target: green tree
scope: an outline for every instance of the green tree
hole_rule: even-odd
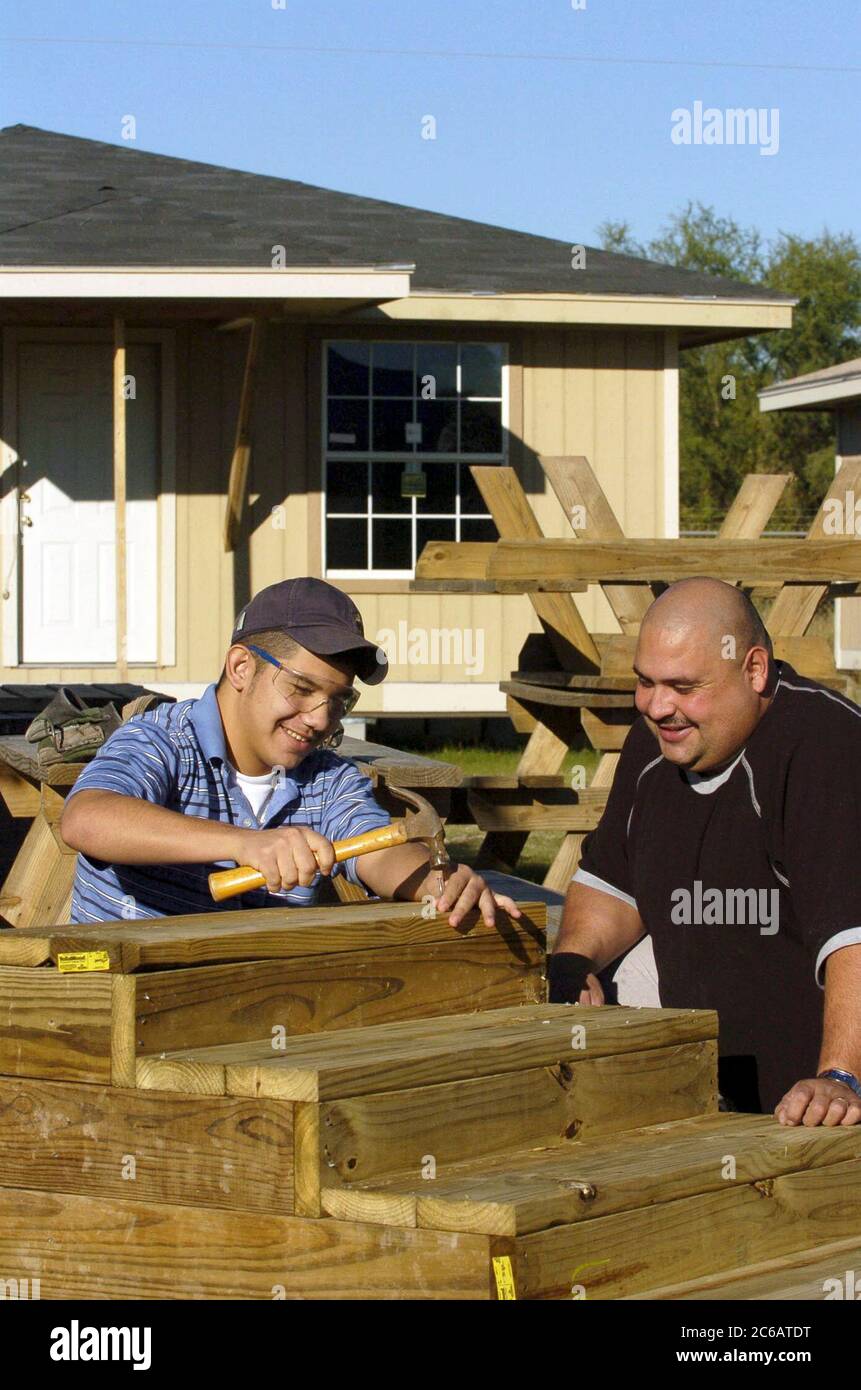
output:
[[[598,229],[604,248],[746,283],[760,283],[797,298],[793,329],[686,350],[680,358],[680,490],[683,527],[717,526],[747,472],[792,471],[796,483],[774,517],[775,525],[794,527],[816,510],[833,474],[834,432],[830,413],[760,412],[756,393],[771,383],[825,367],[858,355],[861,318],[861,247],[851,234],[835,235],[826,230],[813,240],[782,233],[771,245],[764,245],[759,232],[717,214],[712,207],[689,202],[647,245],[637,243],[627,222],[606,222]]]

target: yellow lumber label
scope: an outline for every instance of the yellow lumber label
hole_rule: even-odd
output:
[[[496,1285],[498,1300],[516,1300],[516,1295],[511,1257],[507,1256],[493,1257],[492,1262]]]
[[[109,953],[104,950],[59,953],[57,957],[58,970],[62,973],[74,973],[110,970],[110,960]]]

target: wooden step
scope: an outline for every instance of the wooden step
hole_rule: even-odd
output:
[[[491,928],[473,911],[455,931],[443,914],[428,919],[412,904],[370,903],[350,907],[227,913],[225,922],[189,918],[148,923],[106,924],[90,928],[20,929],[0,934],[0,1074],[133,1086],[137,1058],[179,1047],[244,1042],[278,1031],[292,1035],[537,1002],[543,998],[546,904],[524,901],[518,920],[501,913]]]
[[[356,1220],[512,1237],[728,1187],[726,1156],[733,1156],[735,1185],[767,1180],[780,1175],[846,1161],[861,1156],[861,1130],[853,1127],[814,1130],[780,1126],[771,1116],[718,1113],[625,1132],[611,1141],[587,1139],[447,1166],[428,1180],[400,1175],[382,1184],[363,1184],[322,1191],[322,1207],[329,1215]]]
[[[265,1039],[259,1042],[185,1050],[138,1060],[137,1086],[152,1089],[194,1091],[201,1094],[263,1095],[293,1101],[319,1101],[543,1067],[573,1066],[590,1059],[715,1039],[718,1020],[713,1011],[697,1010],[575,1007],[559,1004],[490,1010],[482,1013],[385,1024],[370,1029],[348,1029],[307,1038]]]
[[[774,1260],[742,1268],[735,1268],[704,1278],[652,1289],[648,1293],[633,1295],[627,1301],[652,1300],[764,1300],[769,1301],[858,1300],[861,1295],[861,1243],[856,1236],[829,1244],[817,1245],[801,1253],[793,1253]]]
[[[294,1106],[295,1211],[319,1217],[322,1190],[411,1172],[419,1179],[427,1155],[443,1166],[520,1147],[559,1144],[578,1135],[597,1135],[716,1110],[716,1015],[706,1011],[571,1008],[565,1005],[526,1005],[522,1007],[286,1039],[275,1050],[271,1038],[255,1044],[187,1050],[137,1061],[137,1087],[162,1094],[263,1098]]]

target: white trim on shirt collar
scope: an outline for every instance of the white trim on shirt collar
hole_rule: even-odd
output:
[[[682,769],[685,779],[694,791],[702,795],[710,794],[726,783],[734,770],[744,758],[744,748],[729,767],[717,774],[700,774]]]

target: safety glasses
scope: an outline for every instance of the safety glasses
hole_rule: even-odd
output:
[[[340,721],[352,711],[360,697],[360,692],[355,690],[339,695],[326,696],[306,675],[283,666],[273,655],[258,646],[247,643],[247,648],[275,668],[273,679],[276,688],[281,696],[301,712],[310,712],[326,704],[330,722]]]

